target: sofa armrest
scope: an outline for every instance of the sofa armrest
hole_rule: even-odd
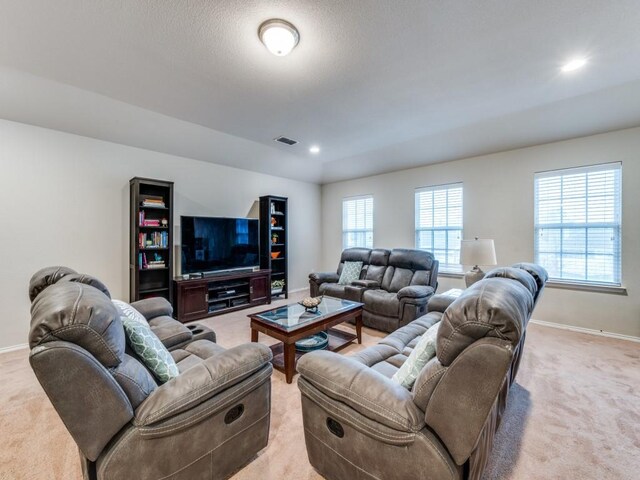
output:
[[[309,279],[319,285],[323,283],[334,283],[338,282],[339,278],[338,274],[333,272],[314,272],[309,275]]]
[[[372,280],[356,280],[351,283],[352,286],[363,287],[363,288],[374,289],[380,288],[380,286],[379,282]]]
[[[161,316],[172,316],[173,311],[173,307],[165,298],[159,297],[155,297],[132,302],[129,304],[137,310],[148,320]]]
[[[428,302],[427,307],[427,312],[439,312],[444,313],[446,310],[457,298],[456,296],[453,296],[441,294],[438,294],[431,297]]]
[[[427,299],[433,295],[434,291],[433,287],[429,286],[415,285],[410,285],[399,290],[397,295],[400,300],[416,300]]]
[[[367,366],[348,357],[327,351],[314,351],[300,358],[297,365],[297,369],[303,380],[308,382],[330,398],[342,402],[366,417],[393,429],[406,432],[417,432],[424,427],[424,414],[415,404],[411,393],[405,388]]]
[[[240,382],[246,378],[264,368],[271,368],[269,363],[272,357],[271,350],[264,345],[257,343],[248,343],[230,349],[213,356],[190,368],[177,377],[162,385],[149,395],[145,401],[136,409],[134,422],[138,426],[148,426],[174,416],[202,403],[222,391]]]

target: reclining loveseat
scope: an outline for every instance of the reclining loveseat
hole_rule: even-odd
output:
[[[161,479],[220,479],[228,477],[254,457],[256,453],[267,445],[270,419],[270,378],[272,371],[270,349],[258,343],[249,343],[226,350],[215,343],[215,333],[201,325],[189,328],[170,318],[171,306],[166,300],[157,298],[139,301],[132,304],[147,320],[152,330],[169,350],[178,367],[179,375],[160,385],[136,354],[126,345],[121,313],[111,301],[107,287],[99,280],[64,267],[51,267],[37,272],[31,279],[29,290],[31,300],[30,363],[39,381],[78,447],[84,480]]]
[[[321,273],[313,273],[309,274],[310,291],[312,296],[325,295],[364,303],[362,318],[364,325],[387,332],[392,332],[425,313],[427,302],[437,289],[438,262],[431,253],[422,250],[402,249],[386,250],[382,249],[352,248],[343,250],[337,272]],[[339,280],[346,262],[362,262],[359,279],[348,284],[340,284]]]
[[[427,314],[394,332],[377,344],[349,357],[326,351],[311,352],[299,359],[298,366],[306,446],[310,462],[327,480],[368,479],[439,480],[480,479],[484,470],[521,358],[527,324],[547,279],[546,270],[534,264],[517,264],[512,267],[494,269],[458,297],[435,295],[429,302]],[[439,322],[435,347],[436,355],[419,372],[410,390],[392,379],[425,333]]]

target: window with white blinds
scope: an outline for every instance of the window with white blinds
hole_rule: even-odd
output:
[[[430,251],[440,263],[444,270],[461,270],[460,263],[460,249],[463,226],[463,187],[461,183],[422,188],[415,191],[415,248]]]
[[[373,248],[373,196],[363,196],[359,197],[348,198],[343,200],[343,248],[362,247],[369,248]]]
[[[617,286],[621,285],[621,163],[611,163],[580,168],[537,173],[535,177],[535,261],[547,269],[550,278],[563,281]]]

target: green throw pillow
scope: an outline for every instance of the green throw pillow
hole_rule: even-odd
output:
[[[120,300],[112,299],[112,303],[118,308],[121,313],[121,316],[125,316],[140,323],[144,325],[148,324],[148,322],[144,316],[136,309],[129,304],[125,302]]]
[[[355,281],[359,279],[363,264],[363,262],[359,261],[355,262],[351,261],[345,261],[343,267],[338,283],[338,284],[343,285],[348,285]]]
[[[400,368],[391,379],[408,389],[411,389],[423,367],[436,355],[436,341],[437,335],[441,322],[438,322],[426,331],[422,336],[408,358]]]
[[[176,363],[167,349],[153,332],[148,324],[145,325],[126,316],[121,317],[128,343],[145,365],[162,384],[179,375],[179,371]]]

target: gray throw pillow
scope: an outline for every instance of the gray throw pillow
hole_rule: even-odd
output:
[[[346,261],[343,266],[343,268],[339,279],[338,284],[343,285],[348,285],[355,281],[359,279],[363,264],[363,261]]]
[[[143,324],[126,316],[121,317],[125,332],[127,341],[139,358],[160,382],[164,383],[179,375],[179,371],[176,363],[170,353],[167,349],[153,332],[148,324]]]
[[[392,380],[398,383],[408,389],[411,389],[423,367],[436,355],[436,341],[437,335],[441,322],[438,322],[427,330],[421,337],[417,344],[407,359],[397,372],[393,375]]]

